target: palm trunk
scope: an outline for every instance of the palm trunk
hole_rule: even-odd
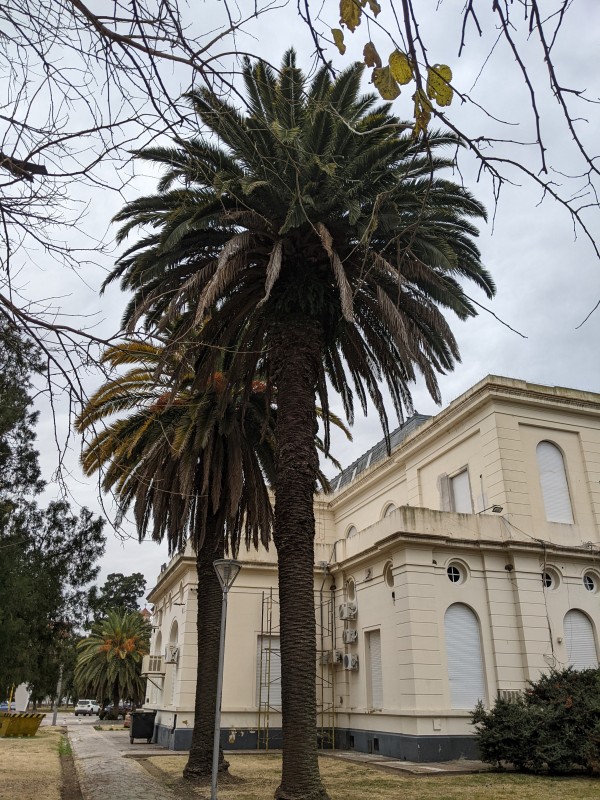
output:
[[[211,776],[212,763],[216,694],[219,653],[222,592],[213,564],[213,560],[224,557],[224,547],[222,539],[216,543],[215,520],[210,517],[207,521],[204,543],[196,555],[198,585],[197,600],[197,624],[198,642],[197,673],[194,726],[188,762],[183,773],[184,777],[191,780],[202,779]],[[224,759],[221,747],[219,757],[219,771],[226,770],[229,765]]]
[[[282,780],[274,796],[280,800],[321,800],[328,797],[320,778],[318,763],[316,719],[316,629],[314,603],[314,540],[315,526],[313,500],[318,468],[318,456],[315,444],[316,422],[316,388],[322,336],[319,325],[300,316],[273,326],[273,354],[277,399],[275,509],[274,539],[278,554],[282,691],[283,745]]]
[[[112,691],[112,701],[113,705],[112,714],[108,717],[117,720],[119,715],[120,697],[120,689],[119,685],[118,680],[113,684]]]

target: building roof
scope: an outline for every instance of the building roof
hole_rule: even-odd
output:
[[[388,455],[385,437],[340,473],[330,480],[331,491],[338,491],[347,485],[368,468],[384,460]],[[429,420],[431,416],[416,413],[390,433],[390,448],[391,452],[397,449],[406,438],[417,428]]]

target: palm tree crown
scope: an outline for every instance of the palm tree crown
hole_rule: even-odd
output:
[[[149,533],[159,542],[166,535],[171,553],[181,550],[189,537],[196,551],[203,545],[207,519],[212,517],[216,535],[236,553],[242,536],[248,546],[268,543],[272,525],[272,507],[265,478],[273,475],[274,412],[270,407],[263,382],[255,381],[242,411],[241,393],[228,384],[222,371],[212,372],[202,391],[191,390],[193,372],[185,375],[176,392],[171,389],[173,367],[156,374],[164,355],[164,344],[131,340],[111,347],[103,354],[103,362],[111,367],[132,366],[127,372],[107,381],[90,399],[76,423],[81,432],[92,430],[92,437],[85,446],[82,458],[83,471],[88,475],[105,467],[102,482],[103,491],[115,491],[121,513],[133,508],[140,540]]]
[[[202,123],[226,146],[220,148],[204,139],[176,140],[176,147],[148,149],[138,156],[167,167],[157,195],[130,202],[116,217],[125,223],[120,232],[121,240],[136,226],[148,225],[156,230],[136,243],[120,260],[109,281],[121,276],[123,288],[135,290],[125,316],[129,323],[143,315],[150,326],[185,308],[180,326],[205,320],[205,338],[231,347],[241,324],[246,323],[239,350],[248,358],[263,351],[267,326],[298,312],[318,321],[325,345],[321,392],[327,375],[343,399],[351,421],[353,413],[352,383],[363,406],[368,391],[385,423],[385,410],[377,379],[385,378],[397,409],[410,402],[408,385],[420,370],[434,399],[440,400],[435,373],[451,369],[459,355],[455,340],[440,308],[450,309],[463,319],[477,312],[462,286],[470,280],[492,297],[495,285],[481,263],[474,239],[478,232],[470,220],[485,217],[485,211],[466,189],[438,175],[454,161],[437,155],[439,150],[455,148],[459,143],[453,136],[431,133],[425,144],[412,139],[387,105],[378,105],[374,95],[358,96],[362,65],[353,65],[334,82],[323,68],[310,85],[296,66],[292,50],[286,56],[279,77],[265,65],[247,63],[244,71],[250,108],[247,116],[203,90],[189,95]],[[185,188],[173,187],[180,180],[186,181]]]
[[[79,653],[75,670],[75,682],[80,692],[91,690],[98,699],[110,697],[118,704],[120,699],[132,699],[137,702],[144,697],[145,681],[141,676],[141,658],[149,652],[150,627],[139,612],[123,612],[119,610],[110,610],[105,619],[93,624],[90,636],[78,642]]]

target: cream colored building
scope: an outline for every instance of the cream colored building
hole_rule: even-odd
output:
[[[381,442],[334,479],[332,495],[316,497],[315,602],[317,624],[319,728],[323,745],[373,752],[416,761],[468,756],[474,752],[469,713],[479,699],[489,706],[499,693],[509,697],[550,667],[598,665],[600,615],[600,395],[492,376],[483,380],[432,418],[416,415],[393,433],[391,457]],[[280,742],[280,681],[276,557],[273,549],[240,555],[244,565],[230,595],[225,659],[222,742],[230,748],[277,747]],[[146,707],[158,709],[156,739],[178,750],[190,746],[195,687],[197,585],[193,557],[188,552],[166,564],[148,598],[154,604],[152,655],[144,661],[149,678]]]

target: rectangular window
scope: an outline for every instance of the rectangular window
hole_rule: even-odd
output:
[[[281,708],[281,665],[280,642],[279,636],[258,636],[256,671],[256,703],[259,708],[264,711],[268,708],[277,710]]]
[[[473,513],[473,509],[470,484],[468,469],[465,469],[456,475],[450,478],[450,483],[452,510],[458,513],[465,513],[469,514]]]
[[[368,663],[368,675],[369,687],[368,700],[370,708],[374,710],[381,710],[383,706],[382,660],[381,655],[381,639],[380,630],[376,630],[366,633],[366,644]]]

